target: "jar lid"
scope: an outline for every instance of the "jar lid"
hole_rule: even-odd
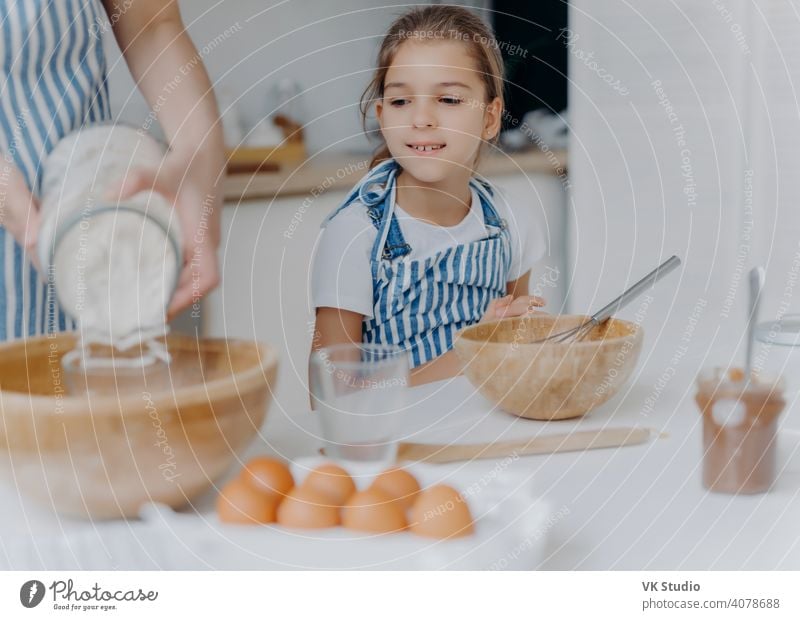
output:
[[[788,314],[779,319],[758,324],[755,331],[755,336],[760,342],[785,346],[800,346],[800,314]]]

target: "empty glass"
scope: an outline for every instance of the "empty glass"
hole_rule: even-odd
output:
[[[754,350],[753,369],[760,373],[785,377],[784,398],[787,404],[785,415],[790,426],[796,426],[800,420],[799,398],[800,394],[800,315],[787,314],[777,319],[760,323],[756,329],[756,341]]]
[[[394,461],[397,451],[397,422],[407,403],[409,367],[407,352],[393,345],[342,344],[320,349],[311,355],[310,378],[313,408],[319,415],[327,454],[333,458],[361,461]]]

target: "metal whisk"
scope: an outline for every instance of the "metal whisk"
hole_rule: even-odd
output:
[[[607,320],[616,312],[642,293],[646,289],[680,265],[681,260],[674,255],[641,279],[581,324],[573,328],[533,342],[532,345],[547,342],[554,342],[561,343],[581,341],[590,333],[593,328]]]

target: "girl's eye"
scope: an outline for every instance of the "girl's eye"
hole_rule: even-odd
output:
[[[390,101],[390,105],[394,107],[401,107],[407,104],[410,101],[407,99],[393,99]]]
[[[443,96],[445,97],[440,97],[439,101],[448,105],[457,105],[463,102],[463,100],[456,96]]]

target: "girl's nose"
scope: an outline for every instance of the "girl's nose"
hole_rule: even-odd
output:
[[[435,118],[429,98],[423,97],[418,100],[417,105],[415,105],[414,113],[412,117],[412,123],[414,128],[432,128],[436,126]]]

